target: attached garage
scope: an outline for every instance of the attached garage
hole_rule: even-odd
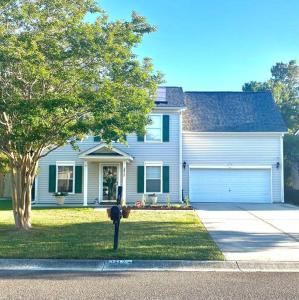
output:
[[[260,169],[248,168],[201,168],[191,167],[189,173],[189,190],[190,202],[232,202],[255,203],[271,203],[271,168]]]
[[[283,145],[283,136],[287,129],[271,94],[267,92],[185,92],[185,99],[186,109],[183,113],[182,169],[182,192],[184,197],[188,196],[191,202],[210,202],[277,203],[284,202]]]

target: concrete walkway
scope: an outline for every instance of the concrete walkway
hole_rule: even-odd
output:
[[[202,203],[198,204],[193,204],[201,220],[225,256],[227,260],[244,261],[299,261],[299,208],[295,206],[287,204],[239,204],[207,203]]]

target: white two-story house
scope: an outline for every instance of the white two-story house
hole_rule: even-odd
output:
[[[260,203],[283,202],[283,134],[287,130],[270,93],[224,92],[185,92],[179,87],[160,87],[155,107],[151,114],[152,123],[147,127],[145,137],[131,134],[126,137],[127,145],[115,143],[110,147],[96,137],[91,136],[78,143],[79,151],[73,150],[71,146],[67,145],[52,152],[39,162],[39,172],[36,179],[34,200],[36,205],[55,205],[54,192],[68,192],[65,204],[86,206],[116,201],[118,185],[122,187],[123,197],[127,203],[134,203],[145,195],[155,193],[158,197],[158,201],[164,202],[167,194],[174,203],[182,202],[183,197],[189,196],[190,202],[245,202]]]

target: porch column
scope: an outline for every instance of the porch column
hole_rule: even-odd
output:
[[[83,206],[87,206],[87,201],[88,185],[88,162],[86,161],[84,161],[84,165],[83,180]]]
[[[126,195],[126,178],[127,176],[126,172],[127,174],[126,165],[126,161],[123,161],[123,170],[122,185],[123,189],[121,190],[123,191],[122,196],[122,200],[126,200],[127,202]]]

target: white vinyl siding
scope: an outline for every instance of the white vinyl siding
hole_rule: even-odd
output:
[[[135,134],[127,135],[127,140],[128,146],[118,143],[112,145],[134,157],[134,161],[127,163],[126,178],[127,183],[126,196],[127,203],[133,203],[140,199],[142,195],[137,193],[137,166],[141,166],[147,161],[161,161],[165,165],[169,166],[170,170],[169,179],[170,191],[169,195],[172,202],[178,202],[181,198],[181,193],[179,189],[179,126],[179,113],[163,110],[155,110],[154,113],[163,115],[164,114],[169,115],[170,126],[169,137],[169,142],[165,143],[142,143],[138,142]],[[38,187],[38,200],[40,204],[56,203],[52,194],[48,192],[48,185],[49,165],[55,165],[57,161],[63,161],[72,160],[77,165],[83,166],[83,160],[78,157],[82,152],[93,147],[99,143],[94,141],[93,136],[77,143],[81,151],[74,150],[70,145],[63,146],[52,152],[47,156],[40,160],[39,164]],[[99,197],[99,162],[88,162],[88,189],[87,198],[88,204],[94,203]],[[83,205],[83,194],[71,194],[66,197],[65,204],[70,204]],[[165,194],[158,194],[158,201],[165,201]],[[122,169],[121,171],[121,179],[122,177]]]
[[[281,173],[282,159],[280,151],[281,134],[277,133],[227,133],[203,133],[183,132],[183,159],[187,164],[185,169],[183,169],[183,185],[184,195],[189,195],[189,165],[198,165],[202,167],[206,166],[208,168],[220,166],[227,167],[232,166],[248,167],[257,166],[271,169],[271,182],[272,202],[279,202],[284,201],[281,197]],[[280,168],[276,167],[277,162],[280,162]]]
[[[199,168],[190,168],[190,180],[189,184],[190,190],[190,202],[224,202],[271,203],[271,169],[239,169],[223,168],[219,169],[215,168],[211,169]]]

